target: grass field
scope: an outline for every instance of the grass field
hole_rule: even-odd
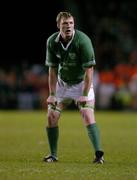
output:
[[[45,135],[45,129],[46,113],[42,111],[32,111],[34,112],[26,111],[0,111],[0,180],[117,180],[137,180],[137,113],[129,112],[96,112],[96,117],[99,129],[101,130],[102,145],[105,152],[105,164],[101,165],[95,165],[90,162],[93,160],[94,152],[92,146],[90,145],[86,130],[83,124],[79,113],[74,111],[71,112],[67,111],[63,111],[60,123],[59,153],[58,152],[59,159],[59,163],[49,164],[43,163],[42,160],[43,156],[48,153],[48,148],[47,139]]]

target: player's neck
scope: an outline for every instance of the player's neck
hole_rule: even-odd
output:
[[[60,35],[60,40],[64,47],[66,47],[68,43],[69,43],[72,38],[73,37],[69,38],[64,38],[61,36]]]

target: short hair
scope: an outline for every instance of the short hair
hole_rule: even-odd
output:
[[[67,18],[73,17],[74,18],[70,12],[59,12],[56,18],[57,25],[58,24],[59,24],[62,17]]]

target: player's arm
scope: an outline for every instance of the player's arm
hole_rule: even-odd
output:
[[[83,91],[81,95],[78,100],[78,104],[80,107],[84,105],[85,105],[85,104],[88,100],[88,94],[91,87],[93,76],[93,67],[89,67],[91,68],[86,68],[85,72],[84,81]]]
[[[56,99],[56,95],[55,97],[56,90],[57,76],[56,68],[54,67],[49,67],[49,75],[48,79],[49,85],[49,96],[47,100],[47,103],[52,105],[55,106],[56,106],[57,100]]]
[[[54,67],[49,67],[49,79],[48,77],[49,85],[49,94],[51,95],[55,95],[56,90],[57,76],[57,69]]]
[[[87,96],[89,91],[90,90],[93,79],[93,67],[89,67],[91,68],[86,68],[85,72],[84,81],[83,94],[81,95],[86,96]]]

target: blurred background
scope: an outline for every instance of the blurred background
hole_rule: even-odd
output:
[[[81,1],[75,0],[51,1],[43,3],[33,2],[34,3],[22,2],[10,2],[1,4],[1,25],[0,42],[1,46],[0,59],[0,109],[6,110],[9,109],[30,110],[35,109],[43,109],[47,108],[46,104],[46,100],[48,96],[48,70],[45,66],[46,46],[46,41],[49,36],[57,30],[56,25],[56,17],[59,11],[70,11],[75,17],[76,28],[83,31],[91,38],[95,52],[97,64],[95,68],[94,79],[94,85],[96,97],[96,109],[107,110],[122,110],[137,111],[137,12],[137,2],[126,0],[117,1],[111,0],[97,1],[87,0]],[[75,109],[74,103],[70,108]]]

